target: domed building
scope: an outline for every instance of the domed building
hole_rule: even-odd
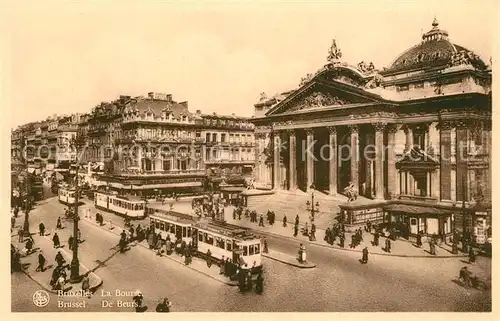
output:
[[[434,19],[431,29],[423,35],[420,42],[397,56],[386,68],[378,69],[371,63],[361,62],[353,66],[342,59],[342,53],[334,39],[324,67],[302,79],[297,88],[271,96],[262,93],[260,101],[254,105],[255,113],[253,120],[258,148],[255,167],[255,185],[272,191],[277,202],[286,195],[295,194],[298,198],[306,192],[322,191],[319,195],[327,194],[324,212],[340,213],[339,219],[344,222],[347,229],[355,229],[369,222],[386,225],[406,237],[413,237],[420,233],[445,237],[455,229],[470,232],[476,230],[477,242],[483,242],[486,236],[481,234],[491,220],[491,173],[490,169],[491,127],[491,68],[472,51],[451,41],[448,32],[440,28],[438,21]],[[258,193],[254,193],[247,198],[247,204],[257,204]],[[318,217],[314,223],[320,227],[322,223]],[[325,220],[325,228],[332,221]]]

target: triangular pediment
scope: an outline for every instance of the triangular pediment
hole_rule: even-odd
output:
[[[403,154],[402,158],[398,161],[396,163],[397,168],[405,170],[414,170],[418,169],[423,170],[433,170],[440,165],[439,163],[431,153],[426,152],[418,147],[414,146],[411,150]]]
[[[292,92],[283,100],[279,102],[266,113],[266,116],[282,114],[288,114],[305,110],[321,110],[325,108],[342,108],[342,107],[356,104],[377,103],[383,101],[372,94],[350,86],[332,81],[318,80],[313,80]]]

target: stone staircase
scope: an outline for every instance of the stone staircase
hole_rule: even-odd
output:
[[[251,210],[255,210],[260,214],[266,214],[268,210],[275,212],[277,221],[282,221],[285,214],[289,223],[293,224],[297,214],[302,224],[309,220],[310,213],[307,209],[306,202],[311,202],[311,192],[304,192],[300,190],[294,191],[283,191],[277,190],[275,193],[261,196],[253,202],[248,202],[247,206]],[[318,191],[314,191],[314,203],[319,202],[319,212],[315,214],[315,223],[318,228],[325,228],[333,224],[339,211],[338,205],[347,202],[347,198],[342,195],[331,196]]]

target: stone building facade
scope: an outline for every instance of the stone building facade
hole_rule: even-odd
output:
[[[420,42],[400,55],[386,68],[379,70],[371,63],[349,64],[343,61],[341,51],[334,41],[328,55],[328,63],[318,71],[305,77],[296,89],[270,97],[264,94],[255,106],[256,161],[255,166],[256,184],[279,190],[308,190],[312,188],[334,195],[355,191],[360,195],[357,201],[340,205],[340,216],[348,225],[357,226],[368,221],[400,224],[407,234],[414,235],[419,232],[430,234],[449,235],[453,229],[474,230],[479,223],[491,227],[491,69],[473,52],[450,41],[447,32],[434,20],[431,30],[424,34]]]

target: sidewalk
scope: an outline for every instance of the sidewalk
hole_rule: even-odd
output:
[[[391,253],[388,253],[383,250],[386,238],[381,236],[379,239],[379,246],[374,246],[370,243],[373,241],[373,234],[363,231],[363,240],[360,245],[353,249],[349,247],[352,233],[345,233],[345,248],[339,247],[339,239],[337,238],[335,244],[331,245],[324,241],[325,233],[324,229],[316,228],[316,241],[310,241],[308,237],[303,236],[300,232],[303,225],[300,225],[297,237],[293,237],[294,228],[292,219],[292,224],[287,223],[287,227],[283,227],[283,223],[277,220],[273,226],[269,226],[266,220],[263,227],[259,227],[257,223],[250,222],[250,218],[244,217],[242,214],[241,220],[234,220],[232,215],[233,207],[228,207],[225,211],[225,218],[228,223],[251,229],[255,231],[283,238],[294,239],[303,243],[315,244],[320,246],[327,247],[337,250],[361,252],[366,245],[370,254],[401,257],[443,258],[456,257],[467,257],[467,253],[451,254],[451,245],[439,244],[436,247],[436,255],[429,254],[429,245],[425,241],[421,248],[416,247],[414,243],[400,238],[395,241],[391,241]]]
[[[184,258],[174,253],[171,255],[161,255],[168,259],[174,261],[211,278],[222,283],[232,286],[236,286],[238,282],[229,280],[228,278],[220,274],[219,273],[220,269],[215,263],[209,268],[204,260],[194,257],[193,258],[190,265],[185,265]],[[123,230],[122,220],[118,221],[117,224],[112,223],[111,227],[107,221],[101,226],[95,222],[95,214],[97,211],[91,207],[83,205],[82,208],[85,208],[84,212],[81,216],[81,221],[99,227],[108,232],[119,236]],[[139,243],[136,241],[129,244],[132,247],[139,245],[149,250],[149,246],[146,240]],[[87,207],[91,209],[91,217],[86,216],[87,210],[86,212]]]
[[[21,263],[23,268],[22,272],[46,290],[52,293],[57,293],[57,291],[52,289],[50,281],[55,264],[55,258],[59,250],[69,265],[73,257],[71,251],[68,252],[64,247],[55,249],[49,235],[44,236],[40,236],[36,233],[32,233],[34,241],[34,252],[26,256],[21,256]],[[94,273],[93,269],[89,274],[90,288],[93,293],[101,284],[102,286],[103,281],[98,275]],[[38,265],[38,255],[41,249],[46,260],[45,269],[44,271],[35,271]],[[20,243],[17,236],[10,242],[20,250],[25,247],[25,242]],[[66,285],[66,290],[70,289],[77,290],[81,290],[81,282],[74,284],[70,284],[69,281]],[[90,270],[80,263],[80,276],[86,273]],[[25,236],[24,241],[28,240]]]

